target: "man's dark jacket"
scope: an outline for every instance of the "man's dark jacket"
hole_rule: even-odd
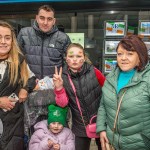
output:
[[[52,30],[46,33],[42,32],[39,28],[37,22],[35,21],[33,25],[33,27],[26,27],[22,29],[21,30],[17,38],[18,40],[18,42],[26,58],[26,60],[31,70],[39,80],[45,76],[50,76],[51,78],[54,73],[54,68],[55,66],[59,67],[63,65],[63,57],[66,50],[70,43],[71,43],[69,38],[68,35],[58,30],[59,29],[55,26],[53,26]]]

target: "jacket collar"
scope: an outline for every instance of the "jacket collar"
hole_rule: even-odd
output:
[[[75,73],[69,69],[67,63],[63,68],[63,74],[67,75],[68,72],[69,74],[72,78],[74,78],[79,77],[86,73],[86,72],[90,71],[90,69],[91,65],[85,62],[84,63],[80,71],[76,73]]]
[[[145,69],[139,72],[140,71],[135,71],[135,73],[130,83],[126,86],[125,87],[133,86],[133,85],[137,84],[143,80],[143,76],[148,72],[150,71],[150,64],[148,63],[145,67]],[[106,77],[107,81],[112,85],[114,85],[115,89],[117,89],[117,82],[120,71],[119,67],[117,67],[111,71]]]

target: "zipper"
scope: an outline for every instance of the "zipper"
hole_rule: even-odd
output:
[[[119,126],[118,128],[119,124],[119,113],[118,116],[116,128],[116,132],[118,133],[118,147],[120,150],[119,138],[120,140]],[[120,99],[118,95],[117,97],[117,107],[118,109],[119,99]]]
[[[83,93],[82,95],[83,92],[82,91],[80,79],[80,77],[77,73],[77,75],[79,86],[81,93],[81,100],[83,100],[79,102],[83,103],[84,107],[85,105],[84,109],[86,113],[86,117],[88,118],[88,123],[90,121],[89,114],[88,115],[88,110],[86,108],[86,104],[84,100]]]
[[[119,124],[119,114],[118,116],[118,122],[117,120],[118,124],[117,126],[118,138],[118,148],[121,149],[120,142],[120,137],[119,126],[118,128]]]
[[[43,48],[45,36],[43,35],[42,34],[42,38],[41,41],[42,39],[41,52],[41,79],[43,79]]]
[[[121,149],[120,142],[120,137],[119,124],[119,118],[120,114],[119,116],[121,109],[121,105],[120,107],[117,120],[116,129],[116,130],[118,134],[118,148]],[[117,109],[118,107],[118,106],[122,96],[119,98],[117,95]],[[126,88],[124,88],[123,93],[124,94],[126,90]],[[121,101],[121,103],[122,103],[122,102]],[[114,132],[115,132],[115,131],[114,130]]]

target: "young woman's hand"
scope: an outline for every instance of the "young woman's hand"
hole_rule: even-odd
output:
[[[63,87],[62,72],[62,67],[60,67],[59,73],[57,68],[55,65],[55,74],[53,75],[53,79],[54,85],[56,90],[61,90]]]
[[[100,134],[100,139],[102,150],[106,150],[106,142],[109,143],[108,139],[106,135],[106,131],[102,131]]]
[[[14,108],[15,104],[6,96],[2,97],[0,97],[0,108],[5,109],[9,111]]]
[[[25,101],[27,99],[28,93],[25,89],[21,88],[23,89],[20,89],[18,96],[19,97],[19,101],[20,103]]]
[[[40,79],[36,79],[35,83],[36,81],[36,84],[33,90],[34,91],[38,91],[40,88],[38,84],[39,80]]]
[[[38,84],[36,84],[35,89],[34,87],[33,91],[38,91],[40,89]]]

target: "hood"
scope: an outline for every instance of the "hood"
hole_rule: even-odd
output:
[[[44,121],[41,121],[37,123],[34,125],[34,129],[35,131],[41,129],[45,131],[45,132],[49,132],[48,127],[47,120],[42,120]]]
[[[43,34],[49,35],[54,33],[54,32],[58,31],[58,30],[57,26],[54,25],[52,29],[48,32],[44,33],[39,27],[37,21],[35,20],[33,24],[33,27],[37,32],[38,33],[42,35]]]

